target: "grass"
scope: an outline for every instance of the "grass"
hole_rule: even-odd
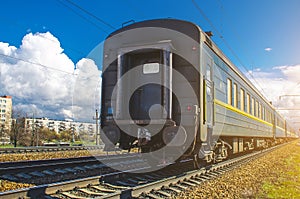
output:
[[[278,173],[279,173],[277,177],[271,180],[269,180],[265,181],[262,187],[263,195],[268,198],[281,199],[285,198],[292,199],[296,199],[300,198],[300,146],[299,144],[295,144],[295,145],[288,155],[287,153],[287,158],[284,160]],[[278,160],[279,165],[281,160]]]
[[[1,143],[0,148],[14,148],[14,145],[10,144],[8,144],[2,145]]]

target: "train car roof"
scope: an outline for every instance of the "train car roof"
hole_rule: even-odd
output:
[[[111,33],[107,38],[107,39],[115,35],[125,31],[130,30],[137,28],[150,27],[158,27],[170,29],[180,32],[191,37],[196,41],[200,43],[200,39],[204,41],[216,54],[218,56],[243,80],[255,91],[257,95],[261,97],[271,108],[275,110],[275,108],[258,90],[246,76],[241,72],[219,48],[211,39],[200,27],[200,26],[191,22],[183,20],[177,19],[168,18],[164,19],[159,19],[147,20],[139,22],[135,22],[127,26],[121,28]],[[275,111],[280,115],[282,114]]]
[[[189,36],[199,42],[200,36],[199,38],[199,34],[201,30],[199,26],[191,22],[177,19],[166,18],[168,19],[159,19],[147,20],[139,22],[135,22],[127,26],[125,26],[111,33],[107,38],[111,37],[119,33],[129,30],[137,28],[148,27],[158,27],[170,29],[177,31]]]

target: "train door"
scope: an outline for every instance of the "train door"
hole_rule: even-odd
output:
[[[158,120],[171,116],[171,106],[172,102],[170,84],[170,68],[164,66],[171,66],[171,53],[168,51],[160,49],[150,49],[137,50],[131,51],[123,54],[120,63],[120,72],[119,77],[126,74],[128,76],[127,80],[123,82],[119,85],[117,97],[117,106],[118,104],[117,113],[118,119],[125,120],[138,120],[142,121],[155,119]],[[129,111],[129,115],[123,114]],[[124,103],[129,102],[129,105]]]
[[[213,114],[214,115],[213,107],[214,109],[213,94],[213,89],[212,72],[212,67],[211,62],[208,62],[206,65],[205,85],[206,87],[205,92],[206,90],[206,122],[208,129],[212,129],[213,128],[214,120]]]
[[[203,80],[203,111],[203,123],[204,127],[203,131],[201,135],[201,140],[204,142],[212,143],[212,138],[214,122],[214,95],[213,74],[213,61],[212,59],[206,51],[204,51],[203,70],[203,75],[204,73]]]
[[[149,115],[149,111],[152,106],[151,114],[152,119],[157,119],[162,118],[162,110],[157,109],[153,111],[153,105],[162,105],[162,93],[161,89],[162,85],[162,69],[160,66],[162,63],[163,58],[162,51],[156,50],[156,51],[145,53],[139,53],[130,55],[128,62],[129,67],[139,66],[137,73],[133,73],[131,77],[131,83],[133,83],[140,86],[135,90],[130,98],[129,105],[129,109],[131,116],[133,120],[150,120]],[[156,82],[156,84],[153,83],[149,84],[144,84],[144,82],[148,82],[150,81]]]

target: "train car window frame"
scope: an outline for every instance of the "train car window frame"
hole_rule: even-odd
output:
[[[232,105],[232,80],[228,78],[227,81],[227,103],[230,105]]]
[[[248,107],[246,107],[247,113],[251,114],[250,113],[251,107],[250,99],[251,101],[250,95],[251,94],[247,93],[247,102],[246,106]]]
[[[240,91],[240,109],[243,111],[245,111],[245,92],[243,88],[241,88]]]
[[[261,106],[259,100],[258,103],[258,118],[261,118]]]
[[[251,99],[251,114],[254,115],[255,113],[255,101],[253,97]]]
[[[255,115],[254,113],[255,117],[258,117],[259,107],[259,103],[256,99],[255,102]]]
[[[234,83],[233,86],[233,98],[234,96],[233,102],[233,106],[237,108],[238,108],[238,87],[236,83]]]

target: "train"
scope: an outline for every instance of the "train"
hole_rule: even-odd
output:
[[[135,22],[119,29],[107,36],[104,43],[103,53],[101,119],[101,138],[105,145],[104,150],[109,151],[116,147],[127,150],[138,147],[142,153],[158,159],[168,158],[177,161],[186,157],[191,157],[196,162],[203,161],[207,163],[221,161],[233,155],[270,146],[291,139],[298,137],[297,133],[250,81],[225,55],[212,40],[212,32],[205,32],[197,25],[188,21],[167,18],[169,19],[158,19]]]

